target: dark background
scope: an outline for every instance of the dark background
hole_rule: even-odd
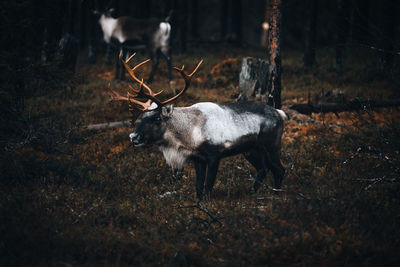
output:
[[[390,44],[393,52],[398,43],[399,20],[396,15],[399,10],[399,3],[395,1],[363,1],[359,0],[345,1],[330,0],[314,1],[287,0],[282,2],[282,48],[303,49],[304,30],[310,17],[316,16],[316,35],[314,48],[336,45],[338,31],[346,32],[346,44],[350,46],[372,46],[377,49]],[[116,16],[127,15],[140,18],[153,17],[166,18],[170,10],[174,11],[172,18],[174,26],[174,52],[181,52],[184,45],[180,44],[182,35],[186,35],[186,42],[191,43],[214,42],[228,41],[247,46],[259,46],[261,35],[261,23],[265,20],[266,14],[267,1],[256,0],[252,1],[214,1],[210,0],[200,1],[121,1],[112,1],[112,5],[117,11]],[[54,1],[2,1],[2,27],[3,45],[6,51],[19,50],[27,55],[37,57],[45,39],[48,41],[50,49],[59,41],[63,33],[68,32],[78,38],[81,49],[86,47],[90,38],[101,39],[97,23],[92,13],[94,6],[94,1],[66,0]],[[337,6],[342,1],[345,6],[345,12],[340,14]],[[110,6],[110,1],[98,1],[99,7]],[[90,35],[97,31],[95,38]],[[44,36],[45,28],[48,33]]]

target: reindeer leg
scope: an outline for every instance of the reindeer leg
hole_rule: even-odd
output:
[[[254,150],[252,150],[252,151],[244,153],[245,158],[256,168],[257,172],[257,174],[253,187],[250,188],[249,193],[250,194],[252,194],[256,192],[261,184],[262,184],[265,177],[269,170],[266,167],[264,163],[263,165],[262,157],[258,151]]]
[[[168,47],[162,47],[161,50],[160,49],[162,55],[163,55],[167,62],[168,70],[168,75],[169,81],[170,83],[173,79],[172,68],[172,64],[171,55]]]
[[[119,80],[121,77],[120,78],[121,72],[121,63],[119,59],[118,55],[114,58],[116,58],[116,63],[115,76],[115,80]],[[122,53],[123,53],[123,49],[121,46],[120,51]]]
[[[176,170],[175,176],[175,180],[179,181],[180,179],[181,181],[183,174],[183,170],[184,170],[183,168],[181,169]]]
[[[159,53],[157,49],[156,51],[152,51],[151,53],[152,69],[148,80],[147,83],[151,83],[153,81],[154,75],[158,67],[159,61]]]
[[[114,48],[112,48],[110,44],[107,44],[106,49],[106,57],[105,61],[106,65],[111,65],[112,63],[112,56],[114,52]]]
[[[166,57],[168,69],[168,74],[169,82],[171,83],[173,80],[172,68],[172,64],[171,57],[169,56]]]
[[[206,197],[209,199],[210,198],[210,194],[214,185],[218,169],[219,163],[219,159],[212,159],[208,161],[207,170],[207,176],[205,184],[206,193]]]
[[[277,125],[277,127],[267,127],[263,128],[258,140],[258,146],[262,160],[262,163],[266,166],[272,171],[274,178],[274,188],[280,189],[282,181],[284,176],[285,170],[282,165],[280,161],[280,150],[282,130],[283,125]]]
[[[199,200],[202,200],[203,195],[203,191],[204,183],[206,172],[207,167],[206,162],[199,160],[194,161],[194,162],[196,173],[196,186],[197,196]]]
[[[281,188],[282,181],[285,173],[285,170],[281,163],[280,158],[279,148],[274,147],[274,148],[268,150],[267,157],[265,158],[266,160],[265,162],[271,170],[273,174],[274,178],[274,188],[279,189]]]
[[[182,180],[181,179],[183,175],[183,171],[184,169],[182,168],[180,169],[172,169],[172,174],[169,180],[169,184],[171,185],[176,181]]]
[[[125,57],[125,59],[126,61],[129,55],[129,51],[125,48],[122,47],[121,49],[123,57]],[[121,78],[120,78],[122,82],[125,78],[125,68],[121,67]],[[121,65],[121,62],[118,63]]]

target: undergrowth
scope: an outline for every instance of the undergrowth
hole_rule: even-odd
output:
[[[129,119],[127,107],[121,104],[109,103],[107,88],[113,69],[100,63],[93,67],[79,65],[75,91],[69,93],[61,88],[40,88],[40,84],[55,84],[33,81],[31,86],[37,86],[37,92],[26,98],[26,110],[19,126],[24,131],[2,140],[0,206],[1,259],[3,266],[20,265],[131,265],[156,265],[233,266],[237,265],[308,266],[366,266],[397,265],[399,261],[400,237],[399,195],[400,151],[399,131],[400,113],[397,107],[373,111],[367,109],[360,112],[305,116],[291,113],[291,120],[286,124],[282,148],[282,161],[286,169],[282,192],[272,191],[270,175],[255,196],[246,193],[254,181],[255,171],[241,155],[225,159],[221,163],[211,200],[198,203],[195,194],[195,171],[191,164],[185,169],[183,179],[170,184],[171,171],[156,147],[134,148],[129,143],[129,128],[115,128],[89,132],[84,126],[93,123]],[[357,95],[395,97],[399,92],[384,79],[367,84],[360,73],[370,66],[348,61],[343,76],[337,77],[330,69],[331,60],[325,59],[309,72],[301,69],[299,53],[285,52],[283,59],[283,101],[285,105],[307,102],[308,91],[313,97],[324,90],[340,88],[351,98]],[[232,101],[236,85],[216,82],[208,82],[212,68],[227,58],[234,58],[240,64],[242,56],[262,56],[264,51],[228,50],[220,48],[211,53],[206,49],[175,57],[174,61],[183,64],[190,70],[200,58],[206,59],[191,88],[178,104],[183,106],[200,101]],[[165,90],[166,68],[164,64],[151,87]],[[113,88],[122,92],[127,89],[127,82],[110,82]],[[183,85],[182,81],[177,81],[176,87]],[[147,65],[143,75],[150,71]],[[237,72],[241,66],[233,66]]]

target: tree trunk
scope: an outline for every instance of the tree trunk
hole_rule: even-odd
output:
[[[349,4],[347,0],[337,0],[337,9],[336,32],[336,45],[335,50],[336,54],[335,63],[335,68],[337,73],[340,74],[342,73],[343,66],[342,62],[343,52],[348,34],[349,24]]]
[[[188,8],[187,1],[185,0],[181,0],[179,4],[179,22],[180,20],[179,27],[180,36],[179,41],[179,49],[180,53],[185,53],[187,48],[187,12]]]
[[[221,40],[225,40],[227,36],[227,25],[228,15],[229,1],[227,0],[223,0],[222,2],[220,12],[221,10],[220,17],[220,30]]]
[[[191,33],[192,37],[196,40],[199,38],[198,29],[198,0],[194,0],[192,1],[191,12]]]
[[[396,25],[397,27],[396,21],[396,17],[398,13],[397,7],[400,5],[394,1],[386,0],[382,2],[383,6],[382,23],[381,27],[382,37],[380,41],[380,46],[382,50],[379,67],[382,73],[387,73],[391,71],[393,60],[393,52],[395,49],[394,45],[395,39]]]
[[[303,66],[306,68],[310,68],[315,62],[316,37],[316,32],[317,10],[318,12],[317,4],[317,0],[305,0],[306,10],[306,22],[304,28],[304,43]]]
[[[65,23],[64,28],[63,35],[67,34],[65,33],[73,34],[75,33],[75,29],[74,24],[75,20],[72,18],[75,17],[77,14],[77,3],[74,1],[76,0],[68,0],[68,7],[66,15]]]
[[[233,3],[233,15],[231,16],[231,20],[234,34],[235,36],[234,40],[236,44],[240,46],[242,43],[242,4],[241,0],[234,0]]]
[[[81,1],[78,2],[79,6],[80,19],[79,26],[79,34],[80,44],[81,48],[82,48],[86,47],[88,43],[88,38],[87,40],[88,35],[87,31],[88,29],[87,25],[89,24],[90,16],[89,18],[90,14],[86,11],[88,11],[88,2],[84,1],[80,2]]]
[[[88,57],[88,63],[91,64],[95,64],[96,62],[96,51],[97,45],[96,47],[97,41],[97,26],[97,21],[93,13],[94,7],[89,4],[88,4],[85,11],[87,14],[87,20],[86,31],[87,37]]]
[[[371,41],[371,36],[369,26],[369,16],[370,0],[353,0],[353,36],[354,40],[357,41],[362,44],[369,44]]]
[[[126,16],[131,16],[131,12],[130,7],[131,9],[130,2],[131,1],[123,0],[122,0],[122,4],[121,2],[119,6],[122,8],[120,9],[122,9],[120,13],[124,13],[122,14]]]
[[[68,0],[68,10],[66,16],[67,16],[63,35],[59,42],[58,47],[58,52],[62,57],[61,63],[61,67],[62,67],[74,73],[78,55],[79,53],[79,40],[75,36],[75,32],[76,32],[73,21],[73,18],[77,16],[78,10],[77,5],[78,3],[74,0]]]
[[[151,11],[151,1],[147,0],[145,1],[135,1],[133,10],[131,16],[133,16],[137,18],[146,18],[150,17]],[[124,4],[129,8],[130,8],[130,4],[134,1],[128,1]],[[125,10],[121,10],[120,14],[125,14],[126,12]]]
[[[50,61],[53,59],[57,49],[57,44],[63,34],[66,30],[68,24],[64,22],[68,18],[67,16],[68,12],[64,12],[66,16],[64,18],[60,18],[59,9],[68,9],[68,5],[64,2],[58,5],[53,1],[47,0],[38,3],[39,7],[39,15],[38,19],[43,26],[43,44],[41,53],[41,57],[43,62]]]
[[[264,0],[266,1],[262,1],[266,4],[265,7],[265,19],[262,25],[261,44],[261,46],[266,47],[268,47],[268,40],[269,28],[270,8],[269,1],[271,0]]]
[[[272,0],[271,3],[270,33],[269,34],[269,58],[268,81],[268,104],[276,108],[281,108],[281,66],[280,43],[280,38],[281,16],[281,0]]]

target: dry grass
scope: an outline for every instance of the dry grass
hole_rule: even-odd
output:
[[[271,176],[255,196],[245,194],[256,176],[253,168],[240,156],[224,159],[220,167],[212,200],[198,204],[195,195],[195,174],[192,164],[186,168],[183,179],[171,185],[167,182],[172,173],[156,147],[132,148],[127,137],[131,129],[121,128],[93,132],[86,130],[84,126],[93,123],[129,119],[130,115],[125,105],[108,102],[107,86],[113,69],[100,63],[93,67],[81,65],[73,95],[58,89],[32,88],[38,91],[26,100],[25,124],[31,128],[5,150],[0,161],[2,173],[0,200],[1,260],[4,266],[19,265],[166,265],[225,266],[248,265],[299,266],[343,265],[362,266],[398,265],[400,244],[399,153],[400,149],[399,132],[400,113],[398,108],[371,110],[349,113],[304,116],[291,112],[291,119],[285,128],[282,156],[287,171],[282,192],[276,193],[271,190]],[[343,76],[339,77],[331,70],[329,51],[322,51],[318,65],[307,73],[301,69],[299,53],[285,52],[283,58],[283,101],[285,105],[307,101],[308,90],[313,97],[325,89],[341,88],[350,99],[357,94],[366,98],[371,96],[398,97],[396,83],[387,79],[367,78],[371,64],[366,64],[356,55],[348,59]],[[218,83],[208,83],[212,68],[226,58],[233,58],[240,62],[242,56],[262,56],[264,52],[241,49],[214,48],[193,50],[189,55],[178,55],[173,60],[191,70],[200,58],[206,59],[191,89],[178,105],[186,105],[201,101],[230,101],[235,91],[235,84],[218,87]],[[163,61],[152,87],[160,89],[167,85],[165,63]],[[123,92],[127,87],[127,82],[111,82],[112,87]],[[144,75],[150,71],[148,66],[144,71]],[[39,86],[39,80],[32,85]]]

